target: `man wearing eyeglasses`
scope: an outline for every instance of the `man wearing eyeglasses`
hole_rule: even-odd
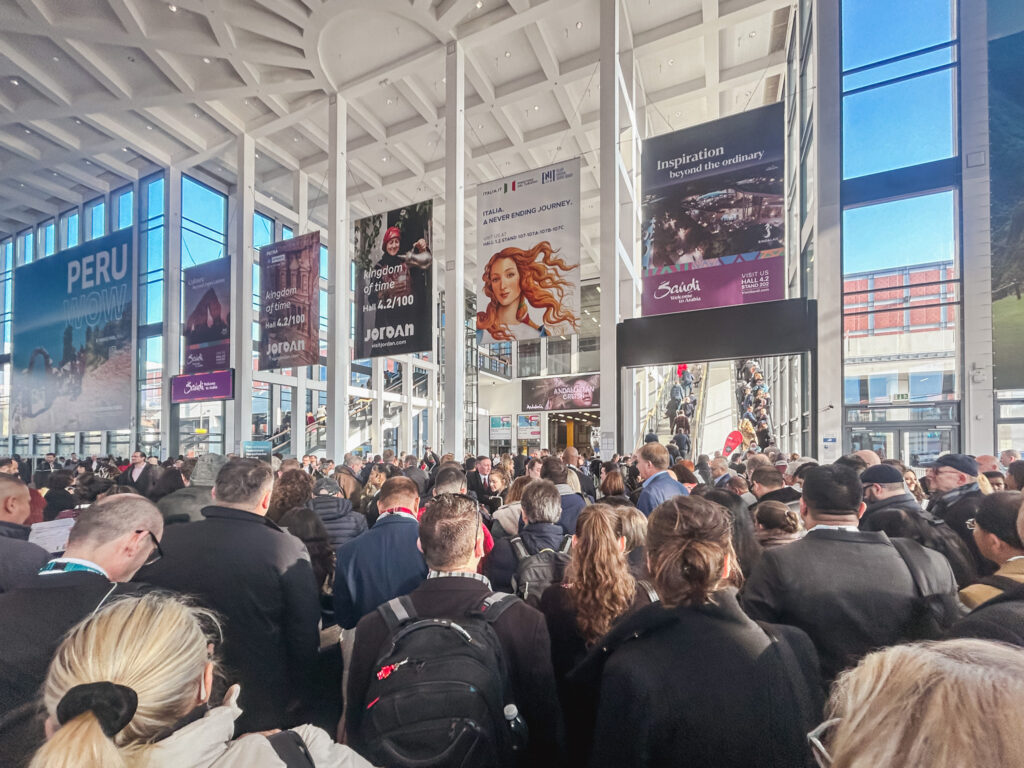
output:
[[[35,698],[46,675],[47,668],[62,638],[71,627],[116,596],[139,592],[141,585],[127,583],[144,564],[155,562],[161,556],[160,543],[163,533],[163,518],[156,506],[141,496],[122,494],[99,501],[81,512],[70,532],[66,550],[43,566],[39,574],[20,584],[18,588],[0,595],[0,648],[4,649],[0,657],[0,717]]]
[[[947,454],[926,465],[932,496],[927,510],[936,517],[945,521],[964,541],[974,559],[979,576],[988,576],[995,572],[996,566],[981,555],[972,532],[967,526],[967,521],[975,517],[984,497],[977,483],[979,467],[974,457],[962,454]]]

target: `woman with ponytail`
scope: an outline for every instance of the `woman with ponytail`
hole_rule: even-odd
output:
[[[790,543],[801,538],[805,532],[799,514],[783,502],[771,500],[766,500],[757,504],[755,509],[756,525],[756,538],[763,548],[767,549]]]
[[[588,648],[606,634],[620,617],[637,607],[651,603],[654,593],[650,584],[636,581],[630,571],[626,555],[626,538],[619,533],[619,516],[613,507],[600,503],[587,506],[579,515],[571,551],[571,557],[562,585],[553,585],[544,591],[539,607],[546,619],[552,646],[552,661],[566,722],[571,765],[585,765],[595,712],[592,694],[566,684],[566,676],[586,655]]]
[[[757,624],[745,616],[737,601],[731,514],[721,505],[697,496],[679,496],[660,504],[649,517],[646,555],[654,587],[662,601],[628,615],[592,649],[570,680],[599,680],[599,702],[590,767],[691,765],[721,768],[798,768],[812,763],[805,734],[817,724],[823,700],[814,648],[807,636],[795,628]]]
[[[360,768],[370,765],[349,748],[334,744],[326,733],[308,724],[279,735],[249,735],[233,741],[234,722],[241,712],[237,705],[239,686],[230,686],[220,706],[209,705],[216,671],[212,653],[220,633],[215,615],[168,594],[152,593],[140,598],[128,597],[114,601],[72,629],[57,651],[43,688],[48,741],[35,754],[29,768],[283,768],[287,763],[279,755],[302,749],[300,738],[316,766],[336,768]]]

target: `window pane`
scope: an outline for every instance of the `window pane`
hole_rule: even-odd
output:
[[[78,246],[79,242],[79,214],[75,212],[68,217],[67,226],[67,248]]]
[[[293,229],[286,225],[282,225],[282,239],[289,239],[293,237]]]
[[[190,266],[207,262],[223,256],[226,250],[227,236],[226,232],[227,196],[208,187],[187,176],[182,176],[182,257],[183,265]]]
[[[253,247],[257,249],[274,242],[274,220],[257,212],[254,214],[253,233]]]
[[[953,45],[932,51],[884,65],[872,67],[844,76],[842,82],[843,91],[850,91],[885,81],[902,77],[952,63],[954,59],[955,50]]]
[[[952,40],[953,35],[953,12],[951,0],[845,0],[842,4],[842,42],[844,71]]]
[[[953,70],[949,69],[843,97],[843,178],[852,178],[952,157],[956,152],[953,119]]]
[[[133,210],[134,194],[132,189],[128,189],[119,195],[117,199],[117,228],[120,230],[131,226],[133,222]]]
[[[955,197],[951,191],[844,210],[842,229],[844,275],[933,262],[954,262],[955,226]]]

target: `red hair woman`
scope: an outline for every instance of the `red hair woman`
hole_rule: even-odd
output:
[[[513,247],[506,248],[491,256],[483,271],[484,292],[490,300],[483,312],[477,312],[477,327],[481,343],[537,338],[548,335],[559,335],[576,332],[579,319],[570,309],[564,307],[563,303],[573,284],[562,275],[580,266],[568,264],[559,257],[548,241],[542,241],[527,251]],[[531,318],[530,309],[543,310],[536,316]]]

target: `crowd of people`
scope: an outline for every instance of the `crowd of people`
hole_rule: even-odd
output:
[[[743,435],[745,444],[751,447],[755,445],[763,451],[773,444],[774,438],[772,426],[771,399],[768,385],[757,362],[751,358],[737,364],[736,379],[736,398],[740,415],[739,430]]]
[[[26,482],[17,458],[0,462],[0,756],[12,766],[149,766],[183,768],[253,766],[709,766],[724,767],[1024,766],[1024,743],[1015,728],[1024,713],[1024,464],[1016,450],[994,456],[942,455],[920,477],[901,463],[862,449],[827,465],[761,445],[691,462],[654,439],[629,456],[587,457],[574,448],[498,456],[345,455],[340,464],[316,457],[260,459],[213,455],[155,463],[139,451],[123,466],[113,459],[68,465],[51,456]],[[64,551],[49,552],[28,540],[31,521],[62,516],[74,519]]]

